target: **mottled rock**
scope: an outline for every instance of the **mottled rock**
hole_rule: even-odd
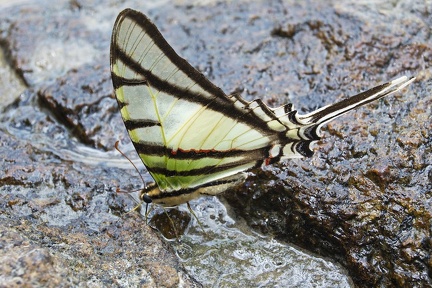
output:
[[[150,236],[151,232],[149,226],[142,225],[141,221],[131,214],[128,218],[120,219],[112,224],[108,224],[99,231],[91,231],[85,226],[66,229],[53,226],[36,225],[30,220],[22,220],[18,222],[11,220],[2,221],[0,228],[0,235],[1,251],[0,255],[2,276],[0,277],[3,287],[25,287],[37,286],[42,287],[93,286],[97,287],[106,286],[111,286],[178,287],[182,284],[188,287],[199,287],[185,273],[179,265],[178,261],[168,248],[158,238]]]
[[[354,2],[247,1],[210,3],[202,6],[186,4],[146,7],[130,1],[129,5],[145,12],[152,18],[175,49],[227,93],[238,92],[247,99],[260,98],[274,107],[292,101],[302,114],[406,73],[420,76],[405,92],[369,105],[328,124],[312,159],[289,161],[254,171],[248,181],[226,197],[240,215],[254,228],[337,260],[345,265],[358,286],[431,286],[431,238],[432,142],[431,47],[430,30],[432,20],[427,3],[400,1],[396,3],[378,2],[373,5]],[[123,214],[137,205],[125,195],[116,193],[116,187],[132,190],[142,184],[100,153],[99,149],[111,152],[116,139],[127,139],[111,90],[108,67],[108,50],[111,25],[120,8],[104,1],[63,1],[47,9],[47,4],[14,6],[0,12],[1,42],[8,62],[29,87],[18,99],[4,108],[0,117],[0,164],[2,272],[5,281],[12,286],[30,282],[37,286],[60,284],[98,286],[108,285],[177,286],[195,286],[170,251],[137,214]],[[52,272],[47,280],[46,271]]]
[[[121,119],[118,115],[118,106],[113,94],[113,90],[108,63],[102,64],[98,65],[84,65],[80,68],[71,70],[63,77],[54,82],[53,84],[38,91],[40,105],[50,110],[56,117],[58,121],[70,129],[72,133],[84,143],[89,145],[107,150],[111,150],[115,142],[121,138],[115,133],[122,130],[124,125]]]

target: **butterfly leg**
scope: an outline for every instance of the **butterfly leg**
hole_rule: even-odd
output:
[[[186,202],[187,206],[189,211],[197,221],[201,229],[204,233],[205,235],[206,233],[201,222],[198,218],[197,216],[191,207],[189,203],[190,202]]]

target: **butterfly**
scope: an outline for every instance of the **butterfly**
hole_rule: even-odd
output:
[[[173,50],[156,27],[143,13],[127,8],[119,14],[115,23],[111,41],[110,56],[112,80],[121,115],[132,142],[140,158],[155,181],[141,191],[141,198],[148,203],[152,202],[166,206],[175,206],[189,201],[202,195],[216,195],[244,181],[247,177],[246,170],[291,158],[310,157],[314,154],[310,145],[321,138],[321,127],[328,122],[349,111],[400,90],[410,84],[415,78],[401,77],[331,105],[326,106],[305,115],[299,115],[290,103],[276,108],[270,108],[259,99],[249,102],[235,94],[227,95]]]

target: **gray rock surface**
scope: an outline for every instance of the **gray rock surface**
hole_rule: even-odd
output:
[[[246,183],[225,195],[237,215],[242,216],[255,229],[337,260],[346,267],[357,286],[432,286],[431,238],[432,142],[431,37],[432,17],[429,2],[398,1],[392,4],[382,1],[372,3],[327,1],[255,1],[223,2],[194,5],[177,1],[175,5],[159,4],[149,8],[134,0],[118,6],[106,1],[60,1],[53,5],[45,3],[16,5],[0,10],[0,42],[7,62],[26,85],[25,91],[15,82],[3,92],[0,132],[0,206],[1,280],[9,286],[97,286],[190,287],[199,286],[184,270],[167,245],[135,213],[123,214],[137,205],[125,195],[116,193],[115,188],[137,189],[141,183],[118,166],[107,163],[105,153],[113,153],[114,141],[127,139],[112,92],[109,73],[108,48],[112,24],[117,13],[127,6],[141,10],[151,17],[174,48],[227,93],[237,92],[249,100],[260,98],[273,107],[292,101],[302,114],[401,75],[418,75],[418,79],[406,91],[355,111],[329,124],[313,158],[289,161],[255,170]]]

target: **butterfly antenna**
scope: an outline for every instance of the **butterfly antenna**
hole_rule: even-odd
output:
[[[114,146],[115,146],[115,149],[124,157],[130,162],[137,172],[141,179],[145,188],[145,185],[146,187],[145,182],[141,174],[136,166],[125,153],[120,150],[118,146],[119,145],[119,141],[117,140]],[[136,190],[139,191],[141,190]],[[136,191],[131,191],[134,192]]]
[[[147,224],[148,214],[151,212],[151,208],[150,210],[148,209],[149,203],[153,202],[152,201],[150,197],[145,194],[141,196],[140,197],[142,201],[138,202],[134,197],[133,199],[138,205],[136,206],[131,210],[126,213],[129,213],[135,211],[141,207],[143,202],[147,203],[146,204],[145,209],[145,216],[146,222]],[[137,172],[141,179],[145,188],[146,184],[141,174],[136,166],[127,155],[123,152],[122,152],[118,146],[120,141],[116,141],[115,145],[114,145],[116,150],[124,157],[130,162]],[[136,192],[140,192],[144,189],[139,189],[131,191],[126,191],[122,190],[118,187],[115,192],[120,193],[128,194]]]
[[[136,206],[124,214],[125,215],[135,211],[139,209],[142,205],[143,204],[139,202],[134,199],[134,202],[138,203],[137,204]]]

